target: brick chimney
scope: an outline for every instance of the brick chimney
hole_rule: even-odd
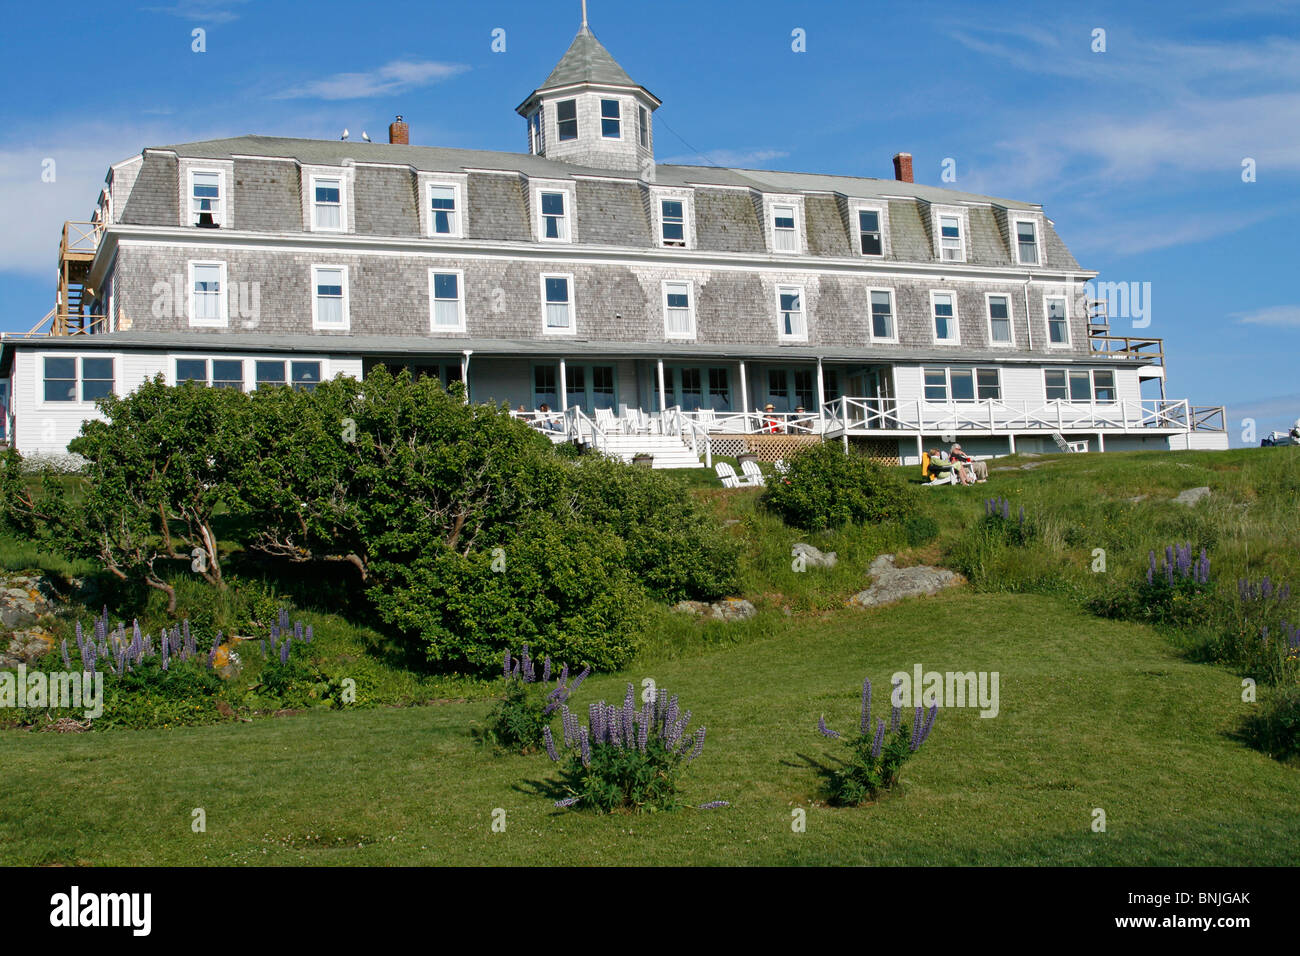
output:
[[[389,144],[409,145],[409,127],[400,114],[398,114],[394,122],[389,125]],[[910,160],[909,162],[909,178],[910,176]]]
[[[893,157],[893,162],[895,173],[895,179],[899,181],[910,183],[914,183],[913,174],[912,155],[909,153],[902,153],[900,152]]]

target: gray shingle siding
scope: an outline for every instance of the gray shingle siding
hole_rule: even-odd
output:
[[[646,206],[638,185],[583,180],[579,180],[576,187],[577,234],[584,243],[647,247],[652,245],[650,224],[647,218]]]
[[[736,190],[698,189],[695,195],[696,232],[700,250],[763,254],[767,251],[764,231],[750,194]]]
[[[137,225],[159,225],[176,226],[180,223],[178,161],[175,156],[152,152],[145,155],[140,172],[135,181],[121,217],[121,223]]]
[[[237,228],[246,230],[284,233],[302,231],[303,225],[300,170],[296,164],[288,162],[235,159],[234,164],[234,193],[236,206]]]
[[[845,225],[845,219],[835,198],[827,196],[809,196],[804,199],[808,250],[810,255],[843,257],[852,255],[853,251]]]
[[[1045,265],[1052,268],[1068,271],[1074,271],[1080,268],[1079,264],[1066,246],[1050,223],[1043,222],[1045,258]]]
[[[407,169],[357,166],[355,170],[354,188],[355,230],[358,234],[382,236],[416,236],[420,235],[419,216],[416,195],[416,176]]]
[[[934,259],[933,245],[930,236],[928,207],[913,201],[889,201],[890,259],[901,261],[928,262]]]
[[[523,177],[497,174],[469,173],[467,187],[466,234],[468,238],[492,240],[527,241],[532,239]]]
[[[1003,239],[992,209],[987,207],[972,207],[967,210],[969,227],[969,235],[967,241],[967,261],[972,264],[990,266],[1008,266],[1012,264],[1008,248]]]

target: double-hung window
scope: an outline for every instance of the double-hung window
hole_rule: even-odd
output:
[[[955,294],[950,292],[932,292],[931,296],[933,319],[934,339],[937,344],[959,344],[959,338],[955,302]]]
[[[459,211],[457,207],[457,191],[454,186],[435,184],[429,186],[429,227],[430,235],[455,238],[461,235]]]
[[[990,343],[994,345],[1012,345],[1012,336],[1010,314],[1009,296],[1003,295],[988,295],[987,300]]]
[[[465,330],[462,292],[462,273],[458,271],[443,272],[431,269],[430,273],[431,317],[431,330],[435,332],[460,332]]]
[[[228,322],[226,280],[226,264],[222,262],[191,262],[189,266],[190,280],[189,321],[190,326],[225,326]]]
[[[227,388],[243,390],[244,386],[243,360],[212,359],[212,387],[217,388]]]
[[[541,210],[542,238],[550,240],[563,241],[568,241],[569,234],[565,204],[565,194],[561,192],[542,192],[540,196]]]
[[[256,360],[255,365],[255,387],[259,388],[286,384],[285,371],[285,362],[281,360]]]
[[[602,138],[609,139],[621,139],[621,105],[618,99],[601,99],[601,128]]]
[[[664,297],[665,335],[670,338],[692,338],[696,335],[691,283],[683,281],[668,281],[663,284]]]
[[[953,368],[932,367],[923,369],[925,401],[933,403],[970,402],[1001,399],[1000,372],[995,368]]]
[[[872,209],[864,209],[858,211],[860,246],[861,254],[867,256],[883,256],[882,232],[879,211]]]
[[[638,107],[639,127],[639,139],[641,147],[648,149],[650,144],[649,141],[649,112],[643,107]]]
[[[961,217],[957,215],[940,215],[939,220],[940,242],[940,254],[942,260],[960,262],[965,260],[964,240],[962,234]]]
[[[803,288],[796,286],[777,286],[777,292],[779,319],[778,328],[779,338],[784,339],[806,340],[807,336],[806,320],[803,304]]]
[[[1070,342],[1067,314],[1066,298],[1062,296],[1050,296],[1045,299],[1045,307],[1047,320],[1049,345],[1056,346],[1068,346]]]
[[[773,250],[780,252],[797,252],[799,248],[798,237],[796,229],[796,211],[793,205],[778,204],[772,206]]]
[[[313,328],[320,330],[345,330],[349,328],[347,268],[343,266],[332,266],[323,265],[311,267],[313,318]]]
[[[1114,371],[1107,369],[1088,370],[1084,369],[1047,369],[1044,373],[1046,397],[1048,401],[1062,401],[1076,403],[1115,403],[1117,399]]]
[[[892,342],[897,340],[893,311],[893,295],[891,290],[871,290],[870,295],[871,319],[871,339],[879,341]]]
[[[1032,220],[1017,220],[1015,224],[1018,262],[1023,265],[1037,265],[1039,261],[1037,232],[1036,223]]]
[[[661,219],[662,241],[664,246],[684,247],[686,243],[685,238],[685,205],[683,200],[670,200],[666,199],[661,201]]]
[[[292,387],[296,390],[313,391],[321,380],[321,363],[317,361],[292,361],[290,365]]]
[[[211,228],[220,227],[223,223],[221,187],[221,172],[195,170],[190,173],[191,182],[190,219],[192,225]]]
[[[540,155],[544,153],[545,149],[544,122],[544,108],[539,106],[532,116],[530,122],[530,143],[533,155]]]
[[[558,137],[561,142],[578,139],[578,125],[576,100],[567,100],[558,103],[556,113],[558,129]]]
[[[341,178],[312,177],[312,221],[314,230],[323,231],[344,231],[343,203],[343,187]]]
[[[541,280],[542,284],[544,319],[543,333],[570,333],[575,331],[572,277],[567,275],[542,275]]]

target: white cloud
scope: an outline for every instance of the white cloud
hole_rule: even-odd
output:
[[[310,98],[332,100],[359,99],[402,92],[423,87],[455,76],[469,69],[466,65],[432,61],[396,60],[368,72],[339,73],[329,77],[304,83],[277,94],[274,98],[281,99]]]
[[[146,12],[160,13],[207,24],[224,24],[239,18],[239,14],[231,8],[245,4],[249,0],[179,0],[170,6],[148,7],[144,8]]]
[[[1275,327],[1285,327],[1300,328],[1300,305],[1280,305],[1231,314],[1240,324],[1259,325]]]

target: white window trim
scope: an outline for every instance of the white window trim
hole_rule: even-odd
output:
[[[765,196],[764,200],[765,228],[769,251],[772,255],[795,256],[806,254],[806,246],[804,224],[804,210],[801,196]],[[777,250],[776,243],[775,211],[778,206],[791,207],[793,211],[795,244],[795,250]]]
[[[576,191],[575,184],[566,182],[541,182],[534,184],[531,194],[535,235],[537,241],[555,244],[574,244],[577,240],[576,231]],[[542,210],[542,193],[559,193],[565,196],[565,225],[566,239],[545,238],[544,221]]]
[[[1064,293],[1044,293],[1042,297],[1044,341],[1048,349],[1067,350],[1072,348],[1072,331],[1070,321],[1070,313],[1069,296]],[[1055,343],[1051,341],[1050,322],[1047,301],[1051,299],[1061,299],[1065,304],[1065,319],[1066,341],[1062,343]]]
[[[854,255],[860,258],[876,260],[883,260],[888,256],[890,249],[888,234],[888,212],[887,205],[883,203],[855,203],[851,209],[851,238],[854,248]],[[858,213],[863,211],[873,211],[877,213],[880,230],[882,251],[878,256],[861,252],[861,231]]]
[[[229,294],[227,265],[226,261],[210,260],[190,260],[187,264],[188,280],[186,302],[186,316],[189,327],[225,328],[229,327]],[[194,271],[196,266],[217,266],[220,270],[220,306],[221,318],[214,320],[204,320],[196,319],[194,281],[195,283]]]
[[[559,147],[566,143],[577,143],[581,141],[582,119],[581,115],[580,98],[576,93],[567,97],[556,99],[553,104],[554,108],[549,111],[552,115],[552,120],[554,132],[554,144]],[[574,120],[576,128],[575,136],[571,138],[561,139],[560,132],[560,122],[559,109],[561,105],[568,102],[574,102]]]
[[[466,318],[464,272],[460,269],[430,267],[429,272],[429,310],[430,332],[434,334],[467,334]],[[436,307],[435,290],[435,278],[437,274],[456,275],[458,296],[457,300],[458,324],[454,327],[436,325],[435,320]]]
[[[1120,404],[1120,379],[1114,375],[1115,369],[1103,368],[1091,368],[1081,369],[1070,366],[1060,366],[1051,368],[1043,368],[1042,374],[1044,401],[1058,401],[1054,399],[1047,399],[1047,392],[1046,375],[1048,371],[1063,371],[1065,375],[1067,396],[1063,401],[1068,404],[1075,405],[1091,405],[1114,406]],[[1072,371],[1086,371],[1089,379],[1089,397],[1086,402],[1076,401],[1069,397],[1069,376]],[[1110,401],[1101,401],[1096,398],[1097,392],[1096,376],[1097,372],[1110,372],[1112,376],[1112,388],[1116,397]]]
[[[985,292],[985,316],[987,329],[988,343],[991,348],[1014,348],[1016,341],[1016,336],[1014,324],[1013,299],[1011,293]],[[994,341],[992,329],[991,302],[992,297],[1001,297],[1007,300],[1007,318],[1011,340],[1005,342]]]
[[[776,311],[776,324],[779,341],[796,342],[808,342],[809,323],[807,302],[805,288],[802,284],[779,283],[774,287]],[[800,305],[800,313],[803,330],[800,335],[786,334],[783,330],[781,299],[782,292],[797,291]]]
[[[983,370],[994,370],[998,376],[998,388],[1000,396],[1005,393],[1001,366],[986,364],[976,365],[961,365],[955,368],[951,366],[921,365],[921,401],[928,405],[961,406],[969,406],[990,399],[981,399],[978,394],[980,389],[978,373]],[[941,402],[928,399],[925,392],[926,386],[925,373],[930,370],[939,370],[941,367],[945,374],[945,399]],[[972,399],[958,399],[954,398],[953,376],[955,371],[969,372],[971,377],[972,391]],[[1002,397],[992,401],[1002,401]]]
[[[1013,246],[1014,258],[1017,265],[1039,267],[1044,264],[1043,240],[1043,230],[1042,225],[1036,217],[1022,216],[1015,216],[1011,220],[1010,238]],[[1018,225],[1023,222],[1027,222],[1033,225],[1035,237],[1035,246],[1037,261],[1030,263],[1022,260],[1020,254],[1020,245],[1018,235]]]
[[[320,263],[310,265],[310,285],[309,292],[311,300],[312,322],[312,331],[350,331],[350,283],[349,268],[344,265]],[[343,323],[337,326],[333,325],[323,326],[319,323],[318,314],[317,274],[323,270],[340,270],[342,279],[342,301]]]
[[[122,385],[122,353],[97,352],[85,353],[73,352],[69,354],[62,350],[53,352],[35,352],[34,383],[34,398],[36,407],[53,410],[60,409],[95,410],[95,400],[85,401],[81,398],[84,379],[82,363],[83,358],[98,358],[113,359],[114,365],[113,394],[117,397],[123,397],[124,391]],[[74,400],[65,402],[45,400],[45,358],[72,358],[74,362],[75,385]],[[15,403],[12,387],[9,403],[11,413]]]
[[[573,273],[542,273],[539,278],[542,332],[546,335],[569,335],[576,334],[576,290]],[[552,328],[547,325],[546,279],[562,278],[567,280],[569,299],[568,305],[569,323],[568,328]]]
[[[664,330],[665,338],[679,340],[694,340],[697,334],[696,313],[696,305],[694,285],[693,280],[663,280],[662,285],[661,303],[663,308]],[[668,305],[667,300],[670,286],[686,286],[688,301],[689,331],[684,333],[676,333],[669,330],[668,323]]]
[[[932,207],[932,225],[934,240],[934,250],[935,258],[941,263],[963,264],[969,262],[969,245],[968,240],[969,226],[968,217],[964,208],[958,207],[937,207]],[[961,258],[949,260],[943,258],[943,242],[941,222],[943,218],[954,218],[958,219],[959,237],[961,244]]]
[[[255,391],[258,384],[256,369],[256,362],[281,362],[284,366],[285,378],[283,384],[292,387],[292,363],[317,363],[320,367],[320,384],[331,379],[329,360],[323,356],[312,354],[299,355],[269,354],[248,354],[241,357],[245,363],[245,385],[247,391]],[[200,358],[204,356],[179,355],[174,358]]]
[[[869,341],[874,344],[899,344],[899,317],[897,307],[897,299],[894,289],[885,287],[869,287],[867,291],[867,328]],[[871,295],[876,292],[884,292],[890,297],[890,312],[892,329],[894,333],[892,337],[877,337],[874,333],[874,319],[871,307]]]
[[[229,228],[227,212],[228,204],[227,179],[225,169],[220,167],[192,166],[187,171],[186,201],[184,206],[185,224],[191,227],[197,227],[197,218],[193,210],[193,201],[194,177],[196,173],[217,175],[219,180],[219,192],[217,208],[216,225],[221,228]]]
[[[338,174],[322,172],[309,175],[308,210],[309,231],[325,233],[348,233],[348,219],[349,187],[348,178],[341,170]],[[339,210],[340,225],[337,229],[317,226],[315,217],[316,205],[315,193],[318,180],[332,180],[338,182],[340,191]]]
[[[245,392],[249,391],[249,360],[241,356],[224,354],[220,356],[209,356],[208,372],[209,382],[209,387],[214,387],[214,367],[211,362],[218,361],[239,361],[241,365],[241,381],[240,390]]]
[[[438,239],[462,239],[465,234],[465,212],[463,199],[464,191],[460,182],[453,180],[429,180],[424,183],[423,195],[424,201],[424,212],[426,220],[425,232],[427,237]],[[451,188],[454,194],[456,228],[450,234],[439,234],[434,231],[434,216],[431,204],[432,198],[431,192],[435,188]]]
[[[957,346],[961,345],[961,329],[956,291],[946,290],[931,290],[929,294],[930,304],[930,312],[929,321],[932,340],[934,345]],[[936,297],[940,295],[946,295],[951,299],[953,313],[951,321],[954,334],[951,338],[938,338],[935,313]]]
[[[679,250],[690,250],[695,248],[693,197],[693,193],[673,193],[656,191],[652,195],[656,241],[656,248]],[[666,244],[663,234],[663,201],[674,201],[683,203],[683,246],[671,246]]]
[[[626,112],[624,99],[616,96],[598,95],[597,100],[597,118],[600,123],[600,133],[599,138],[601,142],[620,143],[624,141],[625,114]],[[618,122],[619,126],[619,136],[615,137],[605,136],[604,127],[603,103],[606,99],[617,103],[619,108]]]

